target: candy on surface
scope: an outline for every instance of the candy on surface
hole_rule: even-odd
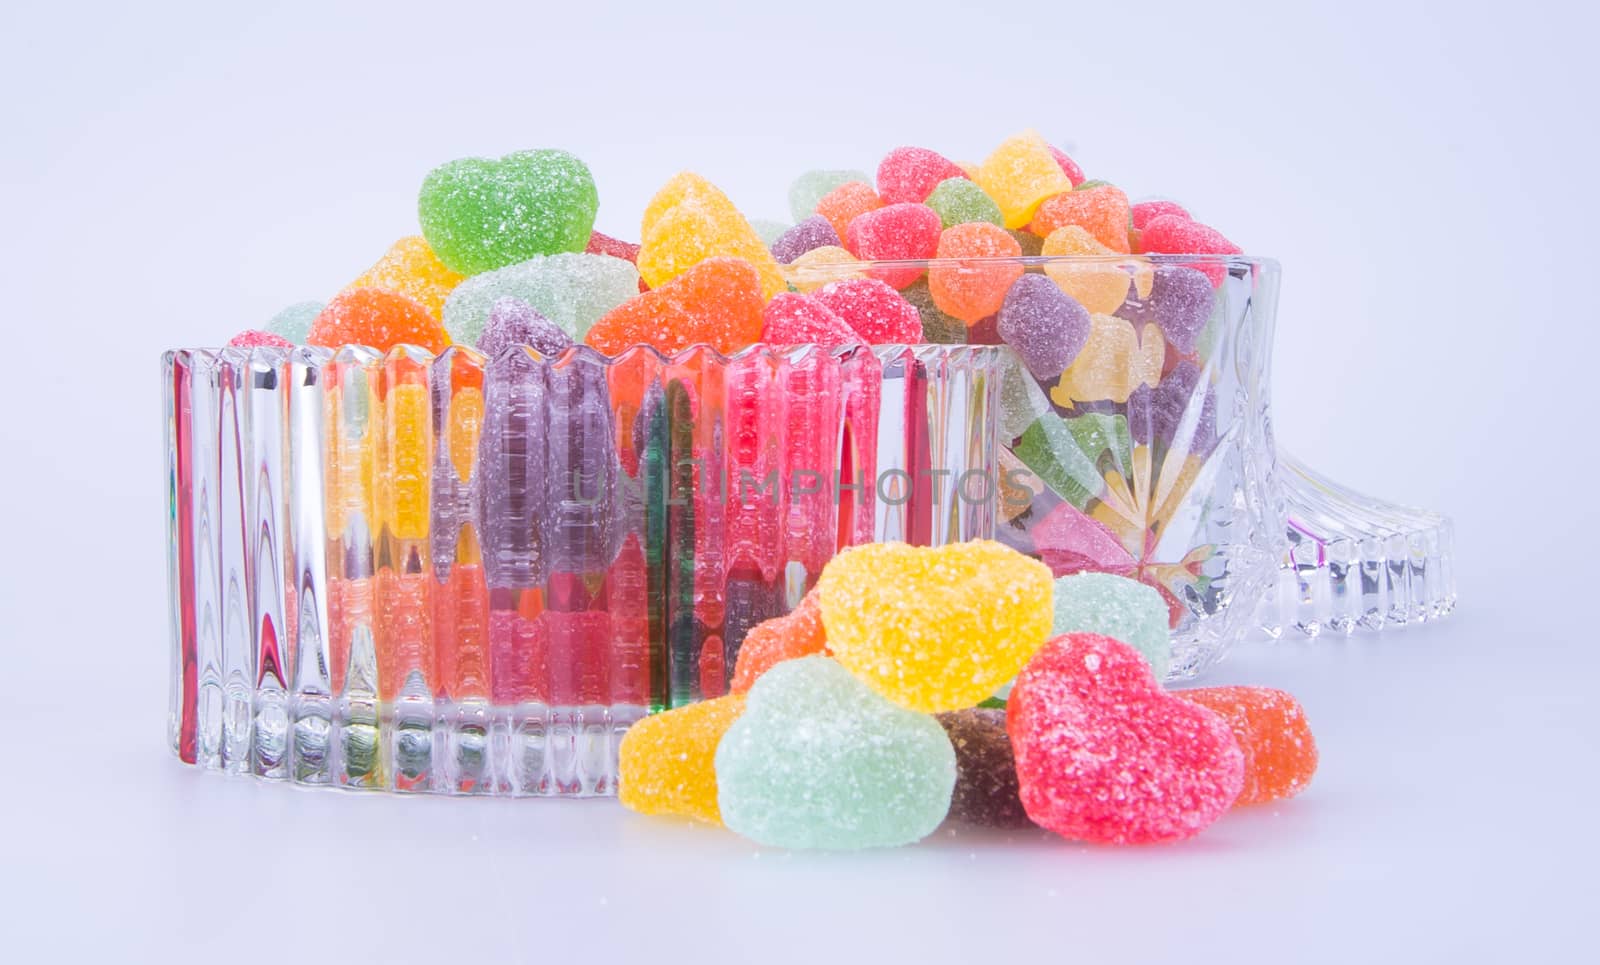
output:
[[[976,826],[1004,829],[1018,829],[1034,827],[1021,803],[1014,755],[1006,728],[1006,711],[996,708],[972,708],[937,714],[936,719],[944,728],[955,752],[956,778],[949,814],[950,819]]]
[[[1157,441],[1185,452],[1208,453],[1216,441],[1216,398],[1209,381],[1193,362],[1183,358],[1152,388],[1142,385],[1131,393],[1126,404],[1127,419],[1133,440],[1142,446]],[[1191,420],[1183,440],[1177,438],[1186,416]],[[1198,405],[1197,412],[1189,412]]]
[[[1283,691],[1264,687],[1227,686],[1174,691],[1173,695],[1206,707],[1220,715],[1232,730],[1245,758],[1244,786],[1233,805],[1240,806],[1286,799],[1303,791],[1311,781],[1318,764],[1318,751],[1302,706],[1293,696]]]
[[[821,655],[781,662],[757,679],[747,695],[745,711],[726,733],[716,751],[715,766],[721,815],[728,828],[761,844],[776,847],[848,850],[909,844],[929,835],[947,816],[956,777],[955,753],[943,729],[934,718],[898,707],[873,692],[837,662]]]
[[[933,256],[940,243],[941,227],[939,216],[928,207],[920,203],[896,203],[861,214],[848,223],[846,235],[846,248],[862,260],[891,261],[926,259]],[[922,267],[876,267],[867,269],[869,276],[879,278],[897,289],[906,287],[922,275]]]
[[[1176,202],[1164,200],[1151,200],[1135,203],[1131,207],[1131,219],[1133,227],[1142,231],[1154,218],[1166,215],[1172,215],[1188,220],[1192,220],[1189,212]]]
[[[1054,618],[1052,636],[1083,631],[1109,637],[1134,647],[1148,663],[1157,680],[1166,676],[1171,648],[1168,632],[1168,606],[1157,591],[1139,581],[1110,573],[1082,572],[1058,578],[1054,585]]]
[[[1241,254],[1242,250],[1213,228],[1175,214],[1163,214],[1152,218],[1141,231],[1141,243],[1145,253],[1231,255]],[[1227,272],[1226,265],[1206,261],[1192,266],[1207,275],[1214,287],[1220,286]]]
[[[294,344],[305,344],[312,323],[326,305],[320,301],[304,301],[287,306],[270,318],[264,326],[265,331],[284,337]]]
[[[1125,193],[1113,185],[1103,185],[1092,188],[1076,190],[1051,197],[1039,206],[1030,226],[1032,232],[1045,238],[1060,228],[1070,225],[1080,226],[1107,248],[1118,253],[1130,252],[1128,233],[1130,218],[1130,206]]]
[[[772,299],[763,310],[764,323],[761,336],[761,342],[776,345],[799,345],[814,344],[826,346],[835,346],[859,343],[861,339],[851,327],[821,300],[812,295],[786,291]]]
[[[967,325],[961,320],[947,314],[936,305],[926,279],[920,279],[900,292],[904,299],[916,308],[921,318],[923,342],[945,344],[962,344],[967,342]]]
[[[841,247],[841,240],[830,222],[820,215],[811,215],[782,233],[770,246],[773,255],[780,264],[787,265],[808,252],[828,246]]]
[[[1048,634],[1051,618],[1051,578],[1047,566],[999,543],[985,540],[929,548],[897,543],[873,543],[846,549],[827,564],[816,587],[830,653],[880,694],[905,707],[929,713],[973,707],[1014,676]]]
[[[1016,758],[1022,804],[1032,821],[1065,837],[1088,842],[1128,844],[1174,841],[1192,836],[1221,816],[1239,795],[1244,779],[1244,756],[1227,723],[1215,712],[1162,691],[1144,658],[1130,645],[1094,633],[1073,633],[1055,637],[1043,645],[1019,675],[1008,698],[1007,726]]]
[[[444,307],[443,324],[457,342],[475,345],[497,300],[512,296],[524,301],[575,339],[581,339],[596,320],[639,293],[639,275],[632,264],[617,257],[584,253],[563,253],[535,258],[466,279],[451,294]]]
[[[967,323],[974,322],[999,311],[1009,289],[1023,274],[1024,266],[1014,260],[997,262],[976,260],[930,266],[928,284],[935,304],[944,312]],[[1002,228],[988,222],[968,222],[947,228],[939,235],[936,256],[940,261],[964,259],[1015,259],[1021,256],[1021,248],[1012,236]]]
[[[1073,185],[1051,152],[1050,147],[1037,132],[1030,130],[1007,139],[984,161],[977,172],[976,181],[986,194],[994,200],[1002,212],[1005,228],[1020,228],[1030,223],[1036,210],[1047,198],[1072,190]]]
[[[883,202],[869,184],[862,182],[850,182],[836,187],[818,201],[814,213],[827,219],[841,239],[847,238],[849,223],[859,215],[883,207]]]
[[[707,343],[726,356],[760,339],[765,301],[758,272],[745,261],[734,258],[710,258],[663,285],[629,299],[597,321],[584,337],[587,343],[609,356],[619,354],[635,343],[648,344],[669,355],[697,343]]]
[[[575,343],[571,336],[546,318],[525,300],[512,296],[498,298],[491,308],[488,321],[478,339],[475,347],[488,358],[492,358],[508,347],[514,345],[529,345],[546,358],[554,358]]]
[[[1054,146],[1050,144],[1049,152],[1075,189],[1085,183],[1085,176],[1080,166],[1067,154]]]
[[[877,172],[877,191],[884,203],[890,205],[904,202],[923,203],[937,185],[949,179],[966,179],[966,173],[953,162],[934,151],[919,147],[903,146],[891,150],[880,163]]]
[[[1142,384],[1155,385],[1160,381],[1165,352],[1165,341],[1158,326],[1150,323],[1138,329],[1131,323],[1114,315],[1091,314],[1088,343],[1050,391],[1051,400],[1063,408],[1073,408],[1075,403],[1105,401],[1125,403],[1132,392]]]
[[[877,279],[865,278],[831,282],[816,290],[814,295],[850,326],[865,343],[873,345],[918,343],[921,339],[922,321],[918,310],[889,285]]]
[[[790,224],[769,219],[757,219],[753,218],[748,220],[752,229],[764,244],[770,248],[780,237],[792,227]]]
[[[821,199],[841,186],[850,183],[870,184],[872,176],[866,172],[857,170],[813,170],[802,173],[791,185],[788,194],[791,214],[797,223],[818,212],[817,207]]]
[[[257,329],[246,329],[233,336],[227,343],[228,347],[252,348],[261,347],[292,348],[295,343],[275,333]]]
[[[958,224],[973,222],[985,222],[1003,227],[1003,219],[999,207],[979,186],[967,177],[953,177],[939,183],[927,197],[924,203],[939,216],[943,227],[947,229]]]
[[[714,760],[719,742],[745,709],[744,695],[732,694],[647,716],[630,726],[619,745],[618,776],[618,799],[623,806],[644,814],[682,816],[721,825]]]
[[[863,279],[867,277],[864,268],[858,260],[844,248],[830,245],[811,250],[797,257],[786,267],[785,274],[791,286],[802,293],[811,293],[828,284],[837,281]]]
[[[767,246],[723,192],[702,177],[686,171],[670,180],[649,203],[642,221],[641,244],[637,265],[640,276],[653,288],[659,287],[711,257],[731,257],[745,259],[759,274],[766,299],[788,289],[781,270]]]
[[[827,652],[826,638],[814,589],[805,595],[795,610],[786,615],[769,619],[758,624],[749,631],[740,647],[730,687],[732,693],[746,693],[759,677],[774,666],[784,661]]]
[[[1121,307],[1130,289],[1130,274],[1114,263],[1065,263],[1046,263],[1044,270],[1058,285],[1091,313],[1112,314]],[[1041,254],[1050,257],[1115,255],[1111,249],[1102,244],[1080,225],[1067,225],[1053,231],[1042,241]]]
[[[1148,290],[1142,294],[1136,291],[1127,294],[1125,302],[1119,309],[1109,310],[1135,324],[1157,323],[1169,343],[1180,355],[1192,352],[1215,307],[1216,294],[1209,277],[1202,271],[1179,265],[1161,265],[1152,270]]]
[[[365,345],[385,352],[399,344],[416,345],[436,354],[452,344],[450,338],[438,321],[416,302],[402,295],[377,289],[348,289],[331,299],[313,322],[307,337],[308,344],[333,347],[350,344]]]
[[[1033,375],[1042,380],[1055,378],[1069,367],[1084,349],[1091,332],[1091,314],[1047,276],[1028,274],[1017,278],[1005,294],[996,319],[997,332],[1002,340],[1013,348]]]
[[[456,273],[470,275],[521,262],[538,255],[583,251],[590,238],[598,205],[597,189],[588,168],[580,159],[562,150],[521,151],[497,159],[463,158],[438,166],[427,175],[419,192],[418,213],[423,235],[443,264]]]
[[[398,241],[372,266],[346,288],[375,288],[403,295],[417,302],[436,318],[442,318],[443,305],[450,292],[463,280],[463,276],[447,267],[438,257],[422,236],[408,236]]]

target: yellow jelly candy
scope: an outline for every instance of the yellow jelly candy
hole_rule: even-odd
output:
[[[1050,390],[1051,398],[1058,405],[1068,409],[1078,402],[1107,401],[1124,404],[1132,392],[1141,384],[1155,385],[1159,383],[1164,361],[1165,340],[1158,326],[1150,322],[1137,332],[1132,323],[1112,315],[1092,314],[1089,338],[1084,348],[1062,375],[1057,385]]]
[[[345,289],[372,288],[406,296],[420,305],[437,320],[442,318],[443,304],[450,293],[464,278],[447,268],[421,235],[405,237],[394,243],[377,262]]]
[[[431,403],[427,385],[420,381],[410,381],[389,387],[384,403],[385,433],[379,455],[383,461],[378,486],[382,520],[393,536],[402,539],[424,539],[428,536],[430,515],[429,498],[432,438],[431,423]]]
[[[841,664],[886,698],[910,709],[930,713],[973,707],[1015,676],[1050,633],[1053,617],[1053,588],[1050,568],[996,541],[969,541],[932,549],[899,543],[873,543],[846,550],[827,564],[816,587],[829,649]]]
[[[810,293],[833,281],[867,278],[866,272],[860,268],[861,262],[846,249],[839,246],[823,246],[804,253],[784,267],[789,283],[797,290],[803,293]]]
[[[1128,293],[1130,275],[1113,262],[1045,264],[1045,273],[1092,314],[1111,314],[1121,307]],[[1086,229],[1076,224],[1055,229],[1044,241],[1041,250],[1042,256],[1093,256],[1118,254],[1094,238]]]
[[[619,746],[618,798],[625,807],[646,814],[673,814],[722,825],[714,767],[715,751],[725,732],[743,714],[746,698],[742,693],[699,702],[644,718],[630,727]]]
[[[1001,210],[1006,229],[1021,228],[1030,222],[1036,209],[1048,198],[1073,189],[1072,183],[1054,157],[1047,142],[1035,131],[1029,130],[1005,140],[979,167],[976,177],[979,187],[994,200]]]
[[[641,245],[636,264],[640,274],[649,286],[657,288],[708,258],[721,256],[741,258],[755,267],[761,278],[763,294],[767,300],[788,288],[779,265],[753,228],[722,191],[700,176],[685,172],[668,181],[647,206],[641,225]]]

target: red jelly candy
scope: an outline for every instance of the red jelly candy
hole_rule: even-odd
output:
[[[827,219],[840,239],[846,238],[848,226],[853,219],[861,214],[883,207],[883,202],[871,186],[862,181],[846,182],[827,194],[818,201],[814,213]]]
[[[276,334],[260,330],[248,329],[237,334],[226,344],[230,347],[241,347],[245,348],[264,347],[293,348],[294,343]]]
[[[1113,185],[1102,185],[1097,187],[1058,194],[1044,201],[1035,213],[1029,230],[1041,237],[1047,237],[1059,228],[1069,225],[1077,225],[1085,229],[1098,241],[1114,252],[1128,252],[1130,248],[1128,235],[1130,208],[1126,194]]]
[[[937,213],[922,203],[898,203],[860,214],[849,223],[844,237],[848,250],[858,258],[869,261],[880,260],[911,260],[932,258],[939,245],[942,223]],[[885,282],[898,289],[907,287],[921,276],[923,269],[918,266],[889,268],[868,268],[868,274]]]
[[[1213,228],[1177,215],[1167,214],[1152,218],[1141,231],[1141,242],[1144,253],[1165,254],[1197,254],[1230,255],[1242,254],[1242,250]],[[1226,266],[1216,263],[1197,263],[1191,266],[1205,273],[1215,286],[1220,286],[1226,274]]]
[[[740,646],[730,690],[734,694],[746,693],[761,674],[783,661],[827,652],[825,634],[818,605],[813,591],[807,593],[795,610],[787,615],[767,620],[751,628]]]
[[[861,339],[851,327],[821,300],[811,295],[788,292],[776,295],[763,311],[764,323],[761,341],[775,345],[802,345],[811,344],[834,346],[858,343]]]
[[[1230,686],[1176,691],[1174,695],[1211,709],[1222,717],[1234,732],[1245,758],[1245,781],[1235,806],[1268,802],[1295,796],[1308,785],[1317,768],[1318,752],[1302,707],[1292,695],[1282,691],[1263,687]]]
[[[449,347],[451,341],[443,326],[422,305],[402,295],[374,288],[353,288],[336,295],[312,322],[307,338],[308,344],[335,348],[347,344],[365,345],[385,352],[399,344],[417,345],[437,354]]]
[[[1130,645],[1096,634],[1070,632],[1046,642],[1018,676],[1008,701],[1007,729],[1015,752],[1022,804],[1033,822],[1071,839],[1116,844],[1174,841],[1192,836],[1222,815],[1239,795],[1244,781],[1244,756],[1228,724],[1216,713],[1163,691],[1143,657]]]
[[[744,259],[708,258],[660,287],[631,298],[595,322],[584,341],[605,354],[616,356],[634,344],[649,344],[668,355],[698,343],[705,343],[728,355],[760,339],[764,305],[760,274]]]
[[[922,335],[921,317],[918,309],[886,283],[876,278],[840,280],[825,285],[815,293],[816,297],[855,330],[861,340],[873,345],[888,344],[911,344],[920,342]]]
[[[961,167],[938,153],[924,148],[907,146],[894,148],[884,158],[878,167],[876,177],[878,194],[885,204],[910,203],[923,203],[939,183],[947,179],[968,177]]]
[[[1049,151],[1071,183],[1075,187],[1083,183],[1086,179],[1081,167],[1069,156],[1059,149],[1051,145]]]
[[[1166,215],[1172,215],[1180,217],[1186,220],[1192,220],[1187,210],[1175,202],[1163,200],[1153,200],[1133,204],[1131,208],[1131,215],[1133,227],[1140,230],[1144,229],[1154,218]]]
[[[605,255],[621,259],[636,264],[641,245],[614,238],[597,231],[593,231],[585,249],[585,253]],[[641,278],[638,283],[639,291],[648,291],[649,287]]]

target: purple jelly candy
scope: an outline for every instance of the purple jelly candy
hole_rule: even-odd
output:
[[[801,255],[820,247],[843,245],[837,233],[826,217],[814,215],[801,221],[784,232],[771,244],[771,253],[780,264],[790,264]]]
[[[1160,327],[1168,342],[1179,352],[1186,354],[1194,350],[1199,335],[1212,314],[1214,290],[1209,278],[1203,273],[1194,269],[1180,266],[1160,266],[1155,269],[1149,297],[1141,300],[1133,289],[1117,315],[1140,326],[1152,321]]]
[[[492,305],[487,322],[476,343],[477,349],[492,359],[510,345],[529,345],[547,358],[553,358],[574,345],[571,336],[549,320],[523,299],[512,296],[498,298]]]
[[[1187,448],[1188,452],[1202,454],[1211,450],[1216,438],[1216,404],[1215,393],[1196,365],[1186,359],[1176,365],[1154,389],[1141,385],[1130,394],[1126,408],[1130,432],[1135,442],[1142,445],[1156,441],[1171,446],[1185,412],[1202,391],[1198,420]]]
[[[1089,312],[1045,275],[1023,274],[1010,288],[996,317],[996,326],[999,337],[1016,351],[1030,372],[1040,380],[1050,379],[1060,375],[1080,353],[1088,339],[1091,325]]]

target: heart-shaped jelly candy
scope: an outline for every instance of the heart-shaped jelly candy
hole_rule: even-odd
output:
[[[458,159],[435,168],[427,176],[419,193],[418,213],[424,237],[446,267],[467,276],[510,265],[538,255],[583,251],[590,237],[598,205],[597,190],[589,169],[580,159],[564,151],[547,149],[513,153],[499,159],[473,158]]]

